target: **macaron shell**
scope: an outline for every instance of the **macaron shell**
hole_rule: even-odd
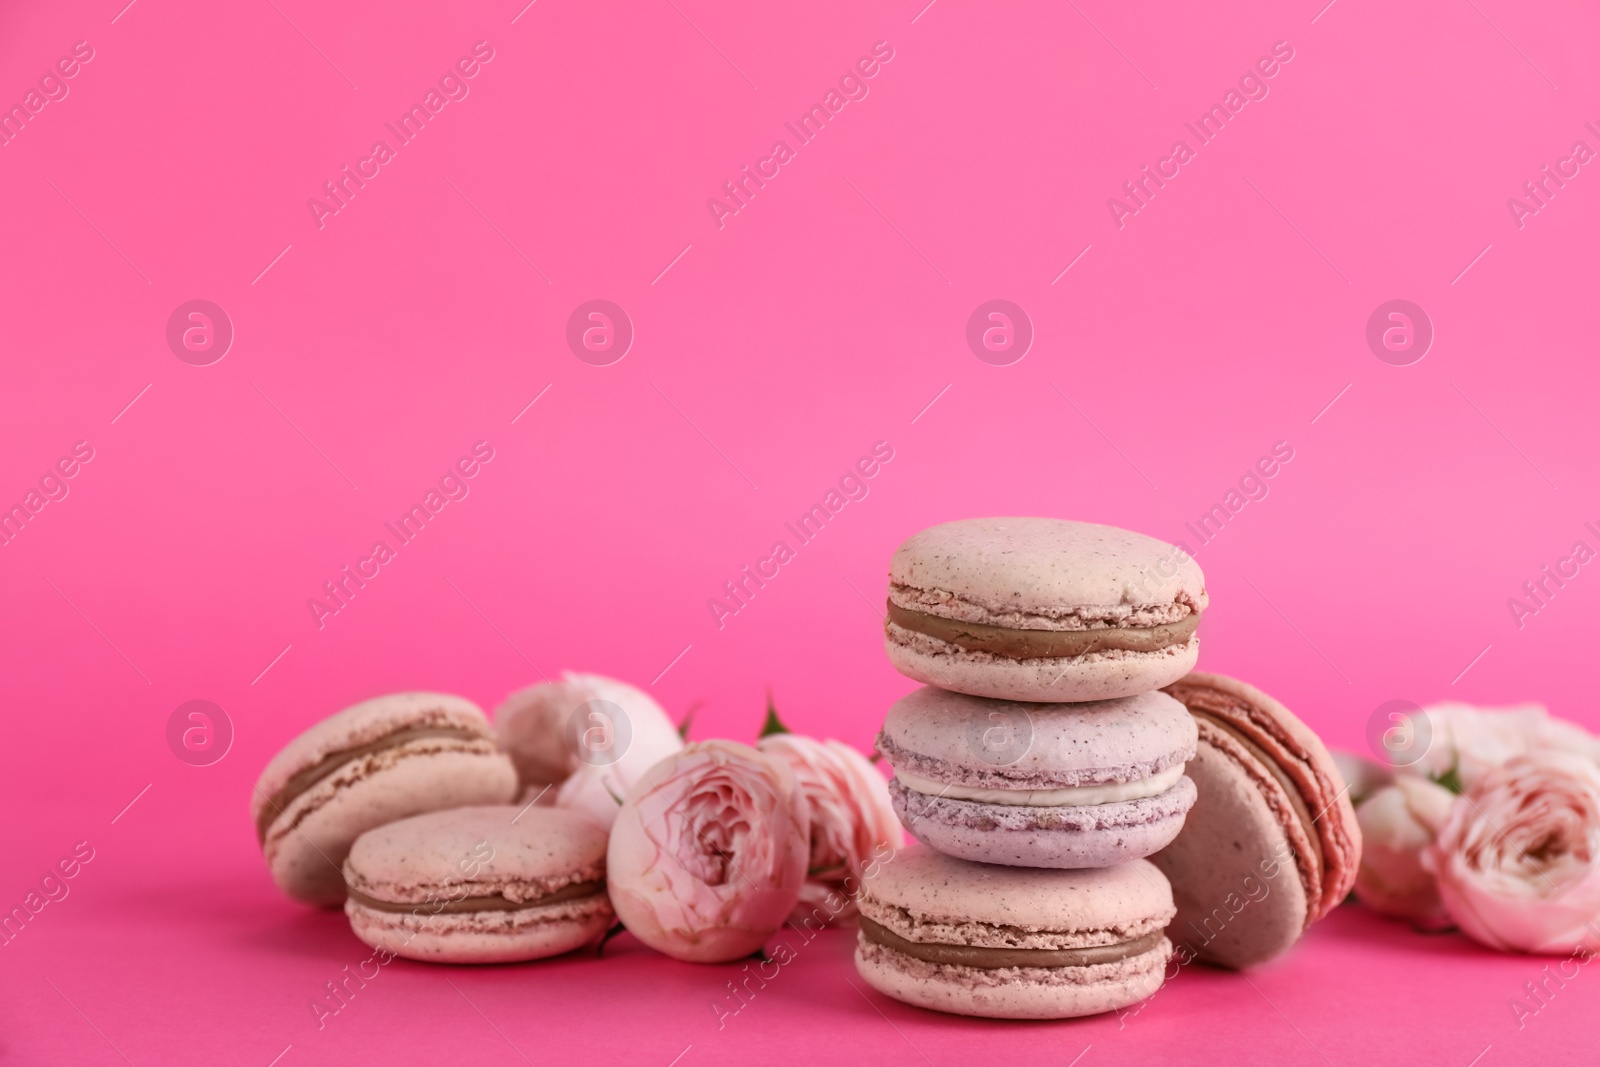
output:
[[[448,739],[420,740],[354,760],[295,799],[271,825],[262,848],[274,881],[290,897],[313,905],[336,906],[345,899],[345,883],[341,868],[355,840],[365,831],[423,812],[473,805],[509,803],[515,793],[518,778],[510,760],[486,741],[472,742]]]
[[[914,837],[940,852],[963,860],[1016,867],[1073,869],[1104,868],[1151,855],[1168,846],[1179,834],[1196,797],[1196,786],[1186,775],[1166,792],[1154,797],[1093,805],[1037,807],[986,804],[914,792],[893,781],[889,785],[895,813]]]
[[[992,866],[961,861],[918,845],[901,851],[863,879],[859,903],[863,915],[910,941],[1003,948],[1048,949],[1115,945],[1160,932],[1172,915],[1172,896],[1165,878],[1144,859],[1105,869],[1065,871]],[[926,962],[862,937],[858,939],[854,960],[859,974],[879,992],[909,1004],[949,1013],[992,1018],[1033,1019],[1068,1018],[1115,1010],[1148,997],[1161,986],[1172,945],[1164,938],[1152,949],[1127,959],[1087,966],[982,968]]]
[[[1183,604],[1202,611],[1206,603],[1203,573],[1193,559],[1169,544],[1136,532],[1103,525],[1036,516],[962,519],[921,530],[899,546],[890,563],[891,582],[925,591],[946,592],[997,614],[1060,616],[1082,607],[1109,608],[1111,618],[1136,606]]]
[[[1353,887],[1360,860],[1361,835],[1347,789],[1331,755],[1317,735],[1277,700],[1244,682],[1220,675],[1197,671],[1168,689],[1192,710],[1212,715],[1262,752],[1296,791],[1298,801],[1313,822],[1317,837],[1311,844],[1319,867],[1320,884],[1311,888],[1309,921],[1315,921],[1343,901]]]
[[[417,961],[455,963],[490,963],[537,959],[566,952],[598,939],[614,920],[614,911],[605,891],[543,906],[463,912],[442,911],[440,903],[472,896],[497,896],[524,901],[605,879],[606,830],[587,816],[569,810],[492,805],[434,811],[388,824],[361,835],[344,864],[345,879],[354,892],[407,909],[398,911],[376,908],[352,896],[344,907],[356,935],[368,944]]]
[[[990,700],[946,691],[930,686],[909,693],[889,708],[878,744],[894,766],[936,781],[967,786],[997,788],[1050,788],[1141,779],[1182,764],[1194,754],[1197,732],[1194,719],[1180,702],[1156,690],[1104,702],[1044,704]]]
[[[344,865],[348,886],[371,897],[392,902],[427,901],[447,892],[474,895],[500,893],[526,899],[573,884],[604,879],[607,844],[606,830],[584,814],[562,809],[492,805],[439,810],[396,821],[364,833],[354,844]]]
[[[1234,968],[1246,968],[1274,958],[1294,945],[1311,919],[1297,851],[1285,829],[1285,799],[1272,794],[1282,788],[1239,747],[1215,743],[1218,739],[1207,730],[1185,772],[1196,784],[1198,797],[1183,829],[1172,843],[1149,859],[1170,880],[1177,913],[1167,936],[1203,961]]]
[[[1094,1015],[1129,1006],[1154,994],[1161,987],[1172,946],[1165,940],[1149,952],[1114,963],[1078,968],[1008,968],[989,971],[976,968],[930,964],[860,938],[854,955],[857,971],[867,983],[882,994],[914,1006],[953,1014],[994,1019],[1059,1019]]]
[[[1024,931],[1049,931],[1057,938],[1049,942],[1005,941],[1014,947],[1078,947],[1131,940],[1164,928],[1173,914],[1173,897],[1166,879],[1144,859],[1108,868],[1084,870],[1053,870],[983,865],[954,858],[924,846],[910,846],[877,865],[875,871],[863,878],[859,897],[862,913],[912,940],[980,945],[969,924],[989,924],[1014,939]]]
[[[406,692],[377,697],[349,707],[318,722],[291,740],[263,769],[251,797],[251,819],[258,819],[264,806],[293,775],[320,762],[324,757],[371,743],[406,727],[434,727],[455,728],[493,739],[492,730],[482,709],[464,697],[434,692]]]
[[[924,634],[913,633],[886,621],[885,652],[895,669],[914,680],[965,694],[998,699],[1035,702],[1076,702],[1119,698],[1165,687],[1187,675],[1199,659],[1199,637],[1191,637],[1186,643],[1150,652],[1111,650],[1078,657],[1014,660],[984,652],[964,650]]]
[[[594,897],[554,905],[519,910],[427,915],[381,911],[347,900],[346,913],[356,936],[371,947],[386,949],[399,956],[424,962],[478,964],[526,961],[558,955],[597,941],[616,920],[609,899],[602,893]]]

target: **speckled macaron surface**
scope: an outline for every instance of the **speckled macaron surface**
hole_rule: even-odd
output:
[[[1198,799],[1177,839],[1151,859],[1171,880],[1178,913],[1169,936],[1199,959],[1242,969],[1270,960],[1288,950],[1309,925],[1342,901],[1353,885],[1361,848],[1359,827],[1332,758],[1314,732],[1272,697],[1240,681],[1197,671],[1167,689],[1193,713],[1199,732],[1198,750],[1186,773],[1196,782]]]
[[[531,960],[561,954],[599,939],[615,919],[605,886],[606,830],[586,815],[563,809],[501,805],[454,809],[415,816],[369,831],[356,840],[343,867],[350,892],[344,908],[356,935],[367,944],[407,958],[440,963],[492,963]]]
[[[1176,838],[1196,794],[1183,769],[1196,750],[1197,723],[1181,703],[1158,691],[1098,702],[1047,704],[991,700],[929,687],[914,691],[891,707],[876,744],[895,771],[890,797],[903,824],[916,838],[937,850],[966,860],[1025,867],[1076,868],[1102,867],[1153,854]]]
[[[956,520],[921,531],[902,544],[892,558],[885,634],[887,654],[897,669],[918,681],[973,695],[1012,700],[1061,702],[1109,699],[1161,688],[1190,672],[1199,656],[1196,629],[1208,601],[1201,570],[1186,552],[1153,538],[1114,527],[1059,519],[1018,517]]]
[[[465,698],[445,694],[414,692],[384,696],[352,706],[315,725],[288,743],[265,767],[251,795],[251,816],[274,882],[290,897],[313,905],[336,906],[346,898],[341,865],[355,839],[365,831],[408,816],[440,809],[511,801],[518,778],[509,758],[497,749],[490,726],[482,710]]]
[[[975,864],[916,845],[898,853],[863,884],[859,900],[861,927],[855,957],[858,973],[877,990],[905,1003],[944,1012],[989,1018],[1044,1019],[1090,1015],[1126,1007],[1153,994],[1161,985],[1172,947],[1162,932],[1174,914],[1171,893],[1164,876],[1144,859],[1093,870],[1045,870]]]

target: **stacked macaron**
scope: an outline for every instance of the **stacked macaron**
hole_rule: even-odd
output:
[[[1172,948],[1163,931],[1175,914],[1172,887],[1147,859],[1177,838],[1197,794],[1184,766],[1195,755],[1199,728],[1185,705],[1160,690],[1189,674],[1199,654],[1196,627],[1208,601],[1200,568],[1186,554],[1153,538],[1107,526],[1039,517],[960,520],[924,530],[901,545],[892,559],[885,633],[889,659],[902,673],[927,684],[890,708],[877,747],[895,770],[890,792],[902,823],[926,848],[908,850],[861,891],[857,968],[868,982],[887,995],[928,1008],[985,1017],[1060,1018],[1113,1010],[1150,996],[1160,986]]]

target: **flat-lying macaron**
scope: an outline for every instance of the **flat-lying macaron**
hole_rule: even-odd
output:
[[[903,824],[915,837],[941,852],[972,861],[1028,867],[1075,868],[1102,867],[1156,852],[1174,839],[1195,799],[1195,785],[1185,776],[1184,765],[1196,752],[1196,723],[1179,702],[1158,691],[1105,701],[1051,705],[991,700],[929,687],[914,691],[890,707],[876,745],[895,771],[890,797]]]
[[[1161,985],[1172,948],[1162,931],[1173,916],[1172,895],[1165,879],[1148,861],[1136,860],[1110,868],[1071,871],[1015,868],[969,863],[914,845],[881,866],[875,879],[865,880],[859,897],[860,929],[855,956],[857,970],[870,985],[887,996],[924,1008],[987,1018],[1048,1019],[1090,1015],[1126,1007],[1154,994]]]
[[[1188,553],[1154,538],[1109,526],[1047,518],[981,518],[950,522],[920,531],[901,545],[892,557],[885,633],[887,653],[895,668],[918,681],[977,696],[1043,702],[1087,701],[1131,695],[1168,685],[1193,669],[1199,652],[1195,630],[1208,601],[1202,573]]]
[[[1167,874],[1173,886],[1178,914],[1169,934],[1185,953],[1216,964],[1243,969],[1286,952],[1308,926],[1343,900],[1353,886],[1361,851],[1360,829],[1333,759],[1315,733],[1273,698],[1240,681],[1197,671],[1166,690],[1187,706],[1199,728],[1199,747],[1186,772],[1196,783],[1199,796],[1179,836],[1151,860]]]
[[[452,809],[415,816],[368,831],[356,840],[343,867],[350,892],[344,908],[356,935],[367,944],[413,960],[448,963],[496,963],[538,959],[570,951],[600,939],[616,918],[605,885],[606,830],[587,816],[570,810],[508,805]]]
[[[354,839],[367,830],[407,816],[444,808],[509,802],[515,795],[517,774],[509,758],[496,747],[491,728],[482,710],[465,698],[445,694],[413,692],[381,697],[352,706],[324,720],[292,740],[264,769],[252,793],[251,815],[273,879],[287,895],[307,903],[334,907],[346,898],[341,866]]]

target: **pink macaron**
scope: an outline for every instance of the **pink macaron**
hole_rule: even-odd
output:
[[[561,954],[598,940],[616,919],[605,887],[606,830],[588,816],[565,809],[505,805],[453,809],[414,816],[367,832],[355,841],[343,868],[350,892],[344,908],[356,935],[368,944],[414,960],[447,963],[496,963],[532,960]]]
[[[854,962],[863,979],[883,994],[912,1005],[957,1014],[1002,1019],[1054,1019],[1096,1014],[1129,1006],[1158,991],[1173,948],[1162,932],[1173,916],[1172,895],[1165,879],[1148,861],[1134,860],[1114,867],[1085,870],[1026,869],[970,863],[916,846],[899,853],[863,885],[859,898],[860,928]]]
[[[936,850],[967,860],[1025,867],[1076,868],[1103,867],[1152,854],[1173,840],[1195,800],[1195,787],[1183,771],[1196,749],[1197,727],[1183,705],[1160,691],[1093,703],[1054,704],[996,701],[924,686],[900,700],[888,712],[876,746],[896,771],[889,788],[896,812],[910,833]]]
[[[897,670],[919,681],[972,695],[1013,700],[1061,702],[1109,699],[1157,689],[1182,677],[1195,666],[1199,646],[1195,631],[1208,601],[1202,573],[1188,553],[1151,537],[1108,526],[1048,518],[982,518],[950,522],[921,531],[902,544],[892,556],[885,634],[887,654]]]
[[[518,776],[509,758],[498,750],[484,712],[466,698],[444,694],[413,692],[381,697],[352,706],[316,724],[290,742],[265,767],[252,793],[251,816],[274,882],[290,897],[311,904],[334,906],[346,899],[341,864],[360,833],[395,820],[436,809],[509,802],[515,794]]]
[[[1343,900],[1353,885],[1360,858],[1362,836],[1334,760],[1315,733],[1275,699],[1245,683],[1220,675],[1195,672],[1166,690],[1186,705],[1199,727],[1198,751],[1186,772],[1196,783],[1199,796],[1180,835],[1151,860],[1167,874],[1173,886],[1178,915],[1169,933],[1182,954],[1236,969],[1262,963],[1288,950],[1309,926]]]

